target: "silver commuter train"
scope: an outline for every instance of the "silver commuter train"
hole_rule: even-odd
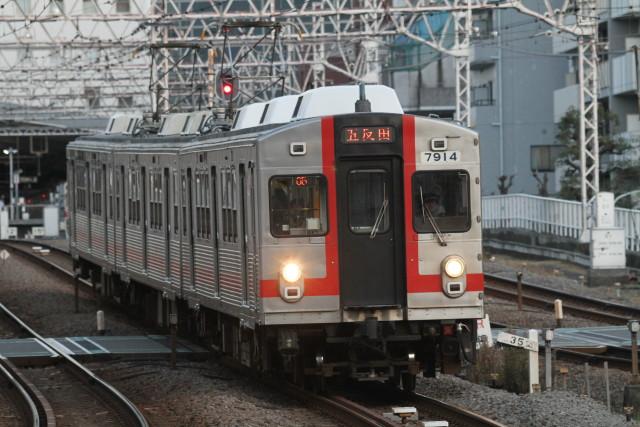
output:
[[[112,117],[105,134],[79,138],[67,146],[70,248],[79,274],[90,277],[103,296],[113,298],[143,315],[148,321],[166,327],[175,313],[182,331],[196,333],[213,347],[261,370],[284,370],[295,378],[319,380],[336,375],[392,381],[412,389],[417,374],[434,375],[437,368],[450,373],[474,357],[477,319],[484,317],[481,243],[479,143],[477,133],[448,121],[403,114],[394,90],[376,84],[359,90],[357,86],[327,87],[247,106],[237,112],[232,129],[212,132],[206,112],[165,116],[157,134],[134,135],[139,117]]]

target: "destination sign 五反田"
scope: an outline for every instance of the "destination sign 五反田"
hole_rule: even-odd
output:
[[[395,135],[393,127],[387,126],[382,127],[378,126],[372,126],[370,127],[347,127],[342,129],[342,142],[346,144],[377,143],[390,143],[394,142]]]

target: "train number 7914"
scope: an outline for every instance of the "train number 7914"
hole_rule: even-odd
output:
[[[428,151],[422,153],[422,157],[423,163],[437,163],[458,162],[461,155],[459,151],[450,151],[434,152]]]

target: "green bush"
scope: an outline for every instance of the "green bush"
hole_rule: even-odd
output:
[[[529,379],[528,354],[527,350],[516,348],[503,348],[504,362],[504,367],[503,371],[504,379],[504,388],[508,391],[522,394],[529,392]]]

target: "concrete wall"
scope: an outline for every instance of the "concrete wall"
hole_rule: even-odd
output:
[[[524,193],[537,194],[537,186],[530,169],[530,145],[554,144],[555,130],[553,115],[553,91],[564,86],[568,63],[565,57],[552,55],[552,39],[544,34],[548,27],[515,11],[494,11],[493,24],[498,36],[492,39],[478,41],[484,47],[493,46],[495,62],[491,68],[472,72],[473,87],[479,81],[487,79],[490,73],[494,76],[494,93],[496,97],[494,105],[474,107],[475,128],[481,135],[482,186],[483,194],[497,194],[498,176],[503,175],[516,175],[509,193]],[[554,176],[550,173],[548,190],[553,191]],[[529,1],[527,6],[535,8],[536,3]],[[500,138],[500,128],[502,118],[502,144]],[[502,117],[499,112],[502,103]]]

